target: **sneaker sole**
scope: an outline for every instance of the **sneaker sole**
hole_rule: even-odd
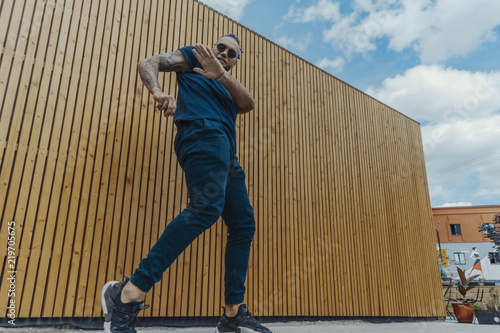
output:
[[[105,316],[104,327],[105,333],[111,333],[110,325],[111,323],[111,317],[113,309],[112,305],[113,303],[112,299],[110,294],[112,286],[119,283],[118,281],[110,281],[105,284],[102,289],[101,295],[101,299],[102,309]]]
[[[248,328],[242,328],[238,327],[235,332],[238,333],[255,333],[256,331],[252,329]],[[215,333],[222,333],[217,329],[219,328],[216,328]]]
[[[254,330],[249,328],[244,328],[244,327],[242,328],[237,328],[237,331],[235,332],[240,333],[253,333],[258,332]]]

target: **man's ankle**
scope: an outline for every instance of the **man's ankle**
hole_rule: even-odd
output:
[[[236,304],[226,305],[225,312],[226,317],[233,317],[237,315],[239,307],[239,306],[244,303],[238,303],[240,304]]]
[[[134,285],[133,285],[129,280],[125,286],[124,286],[122,290],[120,299],[122,303],[136,302],[145,300],[146,293],[141,290]]]

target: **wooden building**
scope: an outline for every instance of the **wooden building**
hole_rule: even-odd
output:
[[[16,317],[21,318],[101,318],[100,290],[106,281],[130,275],[172,218],[186,206],[187,199],[182,172],[171,149],[176,126],[154,110],[153,100],[138,78],[136,64],[141,59],[197,42],[212,45],[222,34],[235,33],[242,39],[243,57],[231,73],[247,87],[256,99],[256,110],[237,119],[238,157],[247,174],[248,191],[256,213],[257,229],[251,255],[246,302],[258,316],[440,317],[445,315],[419,124],[259,35],[194,0],[43,0],[4,1],[0,7],[0,262],[3,276],[0,282],[0,313],[6,315],[10,299],[7,272],[16,271],[15,287]],[[220,221],[187,248],[148,296],[145,317],[219,317],[223,298],[223,253],[227,231]],[[160,75],[165,92],[176,95],[175,74]]]

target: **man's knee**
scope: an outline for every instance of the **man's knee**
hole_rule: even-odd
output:
[[[254,235],[256,231],[256,228],[255,221],[256,220],[252,219],[252,223],[249,224],[246,228],[246,232],[251,239],[253,239]]]
[[[228,224],[229,234],[237,237],[244,238],[248,239],[250,242],[253,238],[256,230],[255,220],[252,215],[245,219],[241,219],[232,223]]]

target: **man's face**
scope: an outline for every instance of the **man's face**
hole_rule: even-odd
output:
[[[216,43],[213,47],[212,51],[224,68],[224,69],[228,71],[237,63],[240,52],[237,41],[231,37],[221,37]],[[218,44],[224,45],[225,47],[223,51],[219,51]],[[236,55],[234,58],[230,58],[229,55],[233,50]]]

